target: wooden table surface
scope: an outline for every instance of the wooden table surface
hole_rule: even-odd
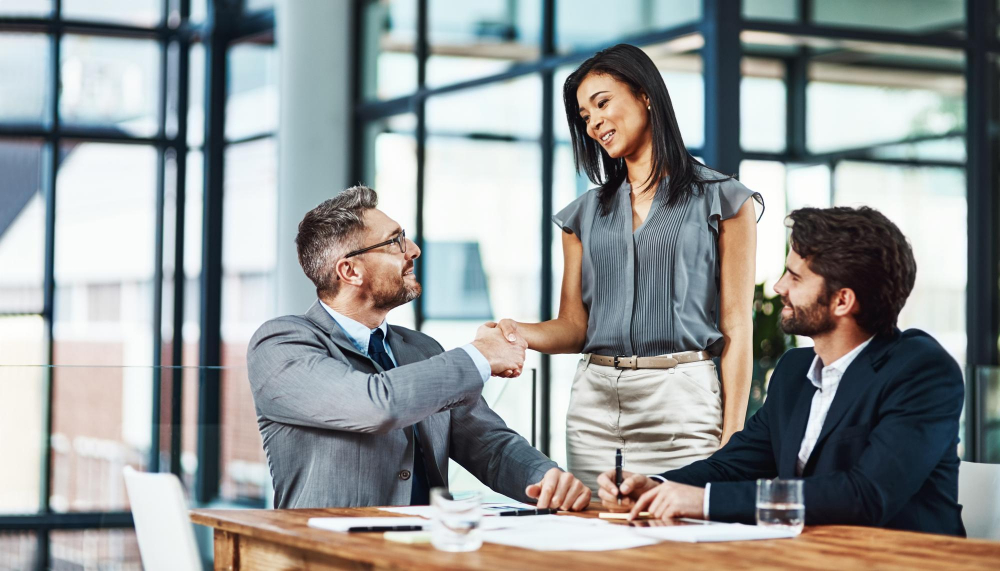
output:
[[[396,515],[376,508],[277,510],[191,510],[191,522],[215,528],[216,569],[401,569],[418,567],[429,569],[563,569],[601,568],[614,571],[626,569],[748,569],[775,568],[852,570],[857,569],[1000,569],[1000,542],[963,539],[937,535],[848,526],[808,526],[799,537],[792,539],[693,544],[670,542],[626,550],[595,552],[540,552],[487,543],[478,551],[467,553],[439,552],[429,545],[408,545],[386,541],[378,534],[343,534],[307,527],[309,517],[382,516]],[[596,517],[599,510],[592,508],[581,516]]]

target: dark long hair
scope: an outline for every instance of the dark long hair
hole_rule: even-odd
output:
[[[578,172],[582,169],[593,183],[599,185],[598,197],[602,216],[610,213],[616,192],[627,177],[627,168],[624,158],[612,159],[598,142],[587,134],[587,126],[580,116],[577,91],[581,82],[591,73],[607,75],[628,86],[635,97],[645,93],[649,99],[652,135],[652,166],[649,180],[657,181],[659,191],[665,191],[667,205],[672,205],[683,201],[689,194],[702,192],[704,183],[731,178],[718,172],[718,178],[705,179],[697,166],[704,166],[690,155],[685,147],[668,91],[659,71],[646,53],[633,45],[619,44],[598,52],[579,66],[564,82],[563,97]],[[664,183],[670,174],[669,184]]]

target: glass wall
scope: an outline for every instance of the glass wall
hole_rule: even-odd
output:
[[[0,431],[0,453],[6,466],[19,466],[0,475],[0,568],[141,568],[121,471],[124,466],[178,473],[190,488],[210,478],[204,464],[219,463],[219,491],[204,500],[240,500],[263,506],[268,481],[245,374],[246,322],[259,320],[259,300],[269,300],[267,274],[273,270],[273,244],[252,242],[268,222],[273,228],[276,179],[277,78],[273,42],[273,2],[257,1],[244,5],[254,19],[226,10],[222,17],[239,20],[217,28],[203,25],[214,4],[168,0],[0,1],[0,263]],[[216,364],[226,364],[220,395],[222,458],[206,456],[199,442],[199,360],[206,340],[223,339]],[[230,244],[215,268],[226,276],[217,288],[236,291],[220,325],[203,327],[204,251],[221,230]],[[203,204],[225,193],[225,228],[205,229]],[[206,134],[216,109],[226,114],[223,132]],[[228,80],[206,99],[206,73]],[[19,532],[19,515],[36,517],[32,532]],[[206,61],[211,52],[227,51],[224,66]]]
[[[766,208],[758,224],[756,279],[768,299],[783,270],[787,244],[786,213],[804,206],[869,205],[883,211],[911,239],[918,265],[917,284],[900,318],[900,327],[918,327],[931,333],[962,365],[966,364],[966,308],[968,233],[966,161],[965,8],[964,1],[887,0],[879,3],[778,0],[743,0],[741,6],[738,123],[706,134],[706,109],[732,101],[711,91],[701,56],[708,36],[701,2],[625,2],[611,10],[599,2],[496,2],[470,8],[432,0],[428,8],[428,59],[419,62],[419,3],[398,1],[375,3],[401,17],[382,20],[392,25],[365,29],[361,47],[397,45],[386,38],[406,34],[406,83],[394,83],[391,96],[412,104],[414,125],[393,133],[384,124],[401,116],[381,115],[366,89],[358,103],[367,135],[357,176],[406,205],[406,216],[419,211],[425,246],[423,307],[415,325],[451,347],[467,339],[478,322],[508,316],[531,320],[541,318],[543,307],[557,313],[562,271],[562,239],[546,217],[593,186],[575,170],[560,90],[567,74],[594,51],[625,41],[639,46],[652,58],[665,78],[687,148],[697,156],[710,156],[726,138],[739,140],[738,177],[764,196]],[[565,460],[563,423],[579,355],[541,356],[530,353],[550,405],[535,421],[547,420],[548,441],[538,444],[560,462]],[[766,396],[766,380],[774,361],[764,361],[757,372],[751,413]],[[380,77],[379,90],[390,80],[381,74],[382,60],[364,59],[361,77]],[[909,39],[930,34],[952,38],[933,47]],[[387,164],[412,165],[415,155],[424,161],[386,178]],[[500,411],[513,426],[522,421],[522,411]],[[487,384],[487,397],[511,390],[510,383],[495,389]],[[545,93],[552,93],[552,106],[539,105]]]

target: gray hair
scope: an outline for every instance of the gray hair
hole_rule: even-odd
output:
[[[334,262],[352,250],[360,248],[359,240],[366,227],[364,220],[365,212],[377,206],[378,198],[376,191],[358,184],[347,189],[308,212],[298,226],[298,233],[295,240],[299,262],[305,274],[314,283],[318,294],[335,294],[339,285],[336,279]]]

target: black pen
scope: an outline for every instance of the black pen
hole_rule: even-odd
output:
[[[379,532],[402,531],[421,531],[425,528],[421,525],[406,525],[402,526],[371,526],[351,527],[346,530],[349,532]]]
[[[543,508],[541,509],[523,509],[499,512],[495,515],[504,516],[520,516],[543,515],[550,515],[557,514],[559,510],[554,508]]]
[[[623,469],[622,458],[622,451],[620,448],[616,450],[616,456],[615,463],[616,479],[615,483],[618,490],[618,503],[620,506],[622,498],[621,487],[623,480],[622,467]]]

